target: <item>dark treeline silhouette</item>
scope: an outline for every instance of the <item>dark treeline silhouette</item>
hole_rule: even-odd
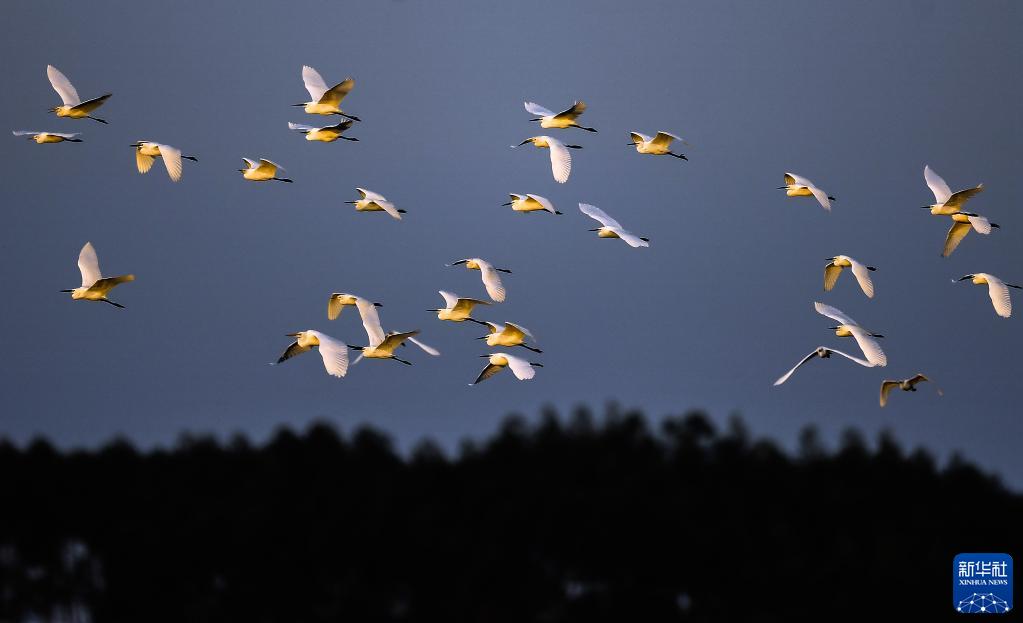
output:
[[[904,615],[920,622],[952,618],[951,563],[956,552],[1021,552],[1023,498],[955,456],[943,469],[922,449],[907,454],[888,434],[869,445],[857,431],[846,431],[836,451],[825,450],[813,429],[804,430],[797,454],[786,454],[770,441],[752,439],[737,418],[722,432],[700,413],[664,420],[653,430],[640,415],[611,409],[599,424],[585,409],[562,421],[548,411],[535,423],[513,416],[487,442],[464,443],[454,459],[428,441],[402,457],[382,433],[364,427],[345,437],[326,424],[316,424],[300,435],[285,429],[259,448],[240,436],[223,445],[210,438],[184,437],[172,451],[141,452],[121,440],[96,451],[60,452],[41,439],[22,448],[0,441],[0,621],[194,622],[439,621],[519,622],[546,621],[865,621]]]

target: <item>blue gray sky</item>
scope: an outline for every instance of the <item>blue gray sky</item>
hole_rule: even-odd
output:
[[[1021,147],[1021,7],[1012,2],[686,2],[403,2],[184,3],[93,3],[69,12],[52,3],[18,2],[7,7],[0,52],[8,59],[0,112],[11,128],[83,132],[84,143],[39,146],[11,137],[0,142],[4,174],[0,265],[11,288],[0,301],[4,337],[2,434],[21,441],[42,433],[65,445],[93,445],[121,433],[145,445],[171,443],[182,430],[267,436],[276,426],[326,419],[346,429],[366,421],[394,433],[404,445],[428,435],[446,443],[489,432],[506,413],[615,401],[659,415],[701,407],[720,420],[740,412],[754,431],[789,443],[802,426],[815,423],[829,439],[846,426],[892,430],[909,444],[963,453],[1023,486],[1018,389],[1023,318],[997,318],[983,288],[949,281],[976,270],[1023,282]],[[441,322],[424,310],[441,304],[437,289],[482,296],[479,275],[443,264],[476,255],[510,268],[508,301],[479,313],[480,318],[521,323],[538,336],[545,366],[531,383],[501,375],[470,389],[482,362],[478,327]],[[271,368],[292,331],[314,328],[359,345],[366,337],[351,308],[333,323],[324,314],[331,291],[351,291],[382,302],[386,329],[420,329],[442,358],[406,348],[414,368],[377,360],[358,364],[343,381],[328,377],[314,354]],[[299,76],[302,64],[313,65],[332,84],[351,74],[357,82],[344,107],[364,120],[350,132],[360,143],[308,144],[285,124],[322,121],[287,105],[307,99]],[[780,389],[770,383],[819,343],[856,351],[811,309],[815,299],[837,306],[885,338],[889,367],[867,370],[843,361],[814,361]],[[537,132],[521,103],[530,99],[558,111],[576,98],[590,105],[582,120],[601,132],[551,131],[584,147],[565,186],[552,181],[546,152],[508,147]],[[971,234],[949,260],[939,257],[948,222],[916,209],[933,201],[921,172],[928,163],[955,189],[986,183],[970,207],[1003,226],[990,237]],[[56,290],[78,286],[77,253],[87,239],[95,243],[105,274],[136,273],[138,280],[115,291],[127,310],[72,301]],[[114,92],[99,114],[111,124],[56,119],[44,111],[60,102],[45,78],[47,63],[62,69],[84,98]],[[161,167],[139,176],[129,144],[140,138],[168,143],[200,157],[175,185]],[[831,294],[822,290],[824,257],[845,253],[878,267],[875,299],[867,300],[845,274]],[[576,203],[595,203],[653,242],[648,250],[594,238]],[[690,162],[641,156],[625,146],[629,129],[651,134],[662,129],[687,137]],[[830,215],[809,199],[788,199],[778,190],[784,170],[806,175],[839,199]],[[296,184],[248,184],[237,173],[242,157],[269,157],[285,166]],[[880,380],[930,374],[946,393],[897,394],[883,411],[876,404]],[[357,185],[381,192],[409,212],[402,222],[346,207]],[[565,216],[521,215],[500,206],[511,192],[547,195]]]

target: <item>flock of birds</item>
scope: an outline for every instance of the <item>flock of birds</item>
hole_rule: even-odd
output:
[[[343,378],[349,370],[349,349],[360,352],[353,365],[363,359],[389,359],[412,366],[394,353],[408,341],[434,357],[441,353],[416,338],[420,331],[385,332],[375,303],[354,294],[338,292],[328,298],[327,319],[336,320],[346,306],[356,307],[367,335],[367,346],[353,346],[315,329],[288,334],[293,340],[275,364],[317,348],[328,374]],[[529,330],[512,322],[500,324],[472,318],[474,308],[503,302],[507,294],[499,273],[511,273],[480,258],[464,258],[448,265],[479,271],[490,301],[439,291],[446,306],[432,310],[441,321],[477,323],[487,328],[488,334],[478,338],[490,346],[508,349],[519,347],[542,354]],[[318,126],[288,122],[288,127],[303,134],[307,141],[331,142],[360,140],[345,134],[361,119],[341,109],[341,103],[356,85],[351,77],[330,88],[315,68],[303,66],[301,76],[310,100],[295,105],[308,114],[342,118],[338,124]],[[941,255],[949,257],[971,230],[986,236],[999,226],[981,215],[964,210],[966,202],[983,190],[983,184],[955,192],[927,165],[923,174],[936,202],[924,207],[933,215],[950,217],[951,223]],[[877,339],[884,336],[871,332],[837,308],[816,301],[814,310],[838,323],[830,328],[839,337],[853,337],[862,352],[863,358],[820,345],[774,382],[776,386],[784,383],[801,367],[813,358],[829,359],[834,353],[865,367],[887,366],[887,358]],[[131,274],[103,278],[94,246],[86,241],[77,259],[83,283],[78,288],[62,290],[76,300],[103,302],[121,308],[125,307],[107,298],[112,288],[135,279]],[[64,104],[50,109],[57,117],[108,122],[92,114],[112,96],[108,93],[83,102],[70,80],[54,66],[47,66],[47,77]],[[133,142],[139,174],[147,173],[159,157],[172,181],[181,180],[184,160],[199,162],[195,156],[183,155],[181,149],[153,141]],[[877,269],[844,254],[828,258],[824,271],[824,291],[831,291],[847,267],[868,299],[875,295],[870,273]],[[579,101],[558,114],[533,102],[523,103],[533,122],[545,129],[596,131],[577,122],[586,109],[586,103]],[[548,150],[554,181],[567,183],[572,169],[572,151],[583,146],[565,143],[548,134],[526,138],[513,148],[528,144]],[[501,351],[479,355],[489,361],[471,385],[479,384],[507,367],[518,380],[530,380],[542,364]],[[617,238],[634,248],[649,247],[649,239],[632,233],[597,206],[579,203],[580,212],[601,224],[590,230],[602,238]],[[995,312],[1006,319],[1012,314],[1009,288],[1021,289],[988,273],[970,273],[956,280],[987,286]],[[687,143],[676,135],[661,130],[652,136],[630,131],[631,143],[639,154],[666,155],[688,161],[687,155],[672,150],[673,142]],[[813,197],[828,211],[835,198],[804,177],[786,171],[782,188],[789,197]],[[284,168],[267,158],[243,158],[246,167],[238,170],[245,180],[257,182],[277,181],[292,184],[292,179],[278,176]],[[399,221],[406,212],[377,192],[358,187],[359,199],[345,202],[361,212],[384,212]],[[544,212],[560,215],[550,200],[536,194],[511,194],[506,206],[517,212]],[[12,133],[40,144],[81,141],[79,133],[17,130]],[[921,373],[904,380],[883,380],[879,403],[884,407],[892,390],[915,391],[917,383],[930,380]]]

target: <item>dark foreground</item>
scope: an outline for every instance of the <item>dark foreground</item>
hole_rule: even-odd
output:
[[[509,418],[497,436],[482,445],[465,445],[456,459],[447,459],[432,445],[423,443],[407,461],[394,453],[385,435],[364,428],[348,438],[321,424],[300,435],[284,430],[265,446],[253,447],[240,437],[224,447],[206,439],[185,439],[171,452],[140,453],[126,443],[114,443],[97,452],[59,453],[43,441],[22,449],[0,442],[0,621],[192,622],[441,621],[517,622],[548,621],[863,621],[904,615],[920,621],[952,619],[951,562],[956,552],[1022,552],[1023,500],[960,459],[940,471],[923,450],[906,455],[892,439],[882,435],[874,451],[853,431],[834,454],[825,453],[807,430],[797,457],[787,456],[770,442],[748,439],[740,422],[719,433],[700,415],[671,419],[654,431],[637,415],[613,415],[599,425],[580,412],[564,424],[548,414],[535,427]]]

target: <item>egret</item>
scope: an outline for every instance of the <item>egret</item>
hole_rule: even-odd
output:
[[[343,136],[341,134],[352,127],[353,121],[349,119],[332,126],[317,127],[289,122],[288,125],[289,129],[295,130],[305,134],[305,139],[309,141],[329,142],[333,142],[340,138],[349,141],[359,141],[358,138]]]
[[[538,148],[549,148],[553,178],[559,183],[566,183],[571,172],[572,162],[571,153],[567,150],[572,149],[581,149],[582,147],[578,145],[567,145],[550,136],[535,136],[526,139],[517,145],[513,145],[512,148],[531,143]]]
[[[351,348],[362,351],[356,363],[364,357],[373,358],[393,359],[411,366],[411,363],[393,356],[393,351],[407,339],[429,354],[435,356],[441,354],[437,350],[414,338],[420,331],[384,333],[376,308],[381,304],[371,302],[361,297],[344,293],[335,293],[331,298],[328,308],[328,317],[336,318],[345,304],[354,304],[359,311],[369,344],[365,347],[352,346]],[[333,309],[337,309],[337,313],[333,313]]]
[[[17,130],[11,132],[15,136],[27,136],[29,141],[34,141],[38,144],[65,142],[74,142],[79,143],[83,140],[76,138],[81,133],[69,133],[47,132]]]
[[[551,202],[547,199],[538,195],[530,194],[520,194],[510,193],[510,197],[512,201],[502,204],[502,206],[511,206],[513,211],[526,212],[546,211],[561,216],[562,212],[556,210]]]
[[[882,381],[880,389],[880,405],[882,408],[886,406],[891,390],[897,387],[903,391],[917,391],[915,386],[921,382],[931,381],[924,375],[919,373],[910,378],[902,380],[886,380]],[[939,396],[943,393],[940,388],[936,390]]]
[[[544,352],[538,348],[529,346],[524,343],[527,337],[535,342],[535,339],[529,330],[513,323],[507,322],[503,325],[491,322],[484,323],[489,329],[488,335],[482,336],[476,339],[485,340],[488,346],[498,346],[509,347],[520,346],[537,353]]]
[[[290,183],[294,182],[292,179],[276,177],[278,169],[283,170],[283,167],[267,159],[260,158],[258,162],[245,158],[241,159],[246,163],[247,168],[238,170],[243,174],[243,178],[247,180],[260,182],[263,181],[280,181]]]
[[[139,141],[130,145],[136,149],[136,160],[137,168],[140,174],[145,174],[151,169],[156,157],[162,157],[170,179],[175,182],[180,181],[182,174],[182,159],[198,162],[197,158],[193,156],[183,156],[180,150],[171,146],[148,141]]]
[[[822,346],[818,346],[815,350],[810,353],[801,360],[791,369],[774,382],[774,386],[778,386],[786,382],[796,370],[815,357],[823,359],[827,359],[833,354],[838,354],[864,367],[873,367],[874,364],[838,350],[829,348]]]
[[[64,74],[51,65],[47,65],[47,76],[53,88],[62,99],[64,105],[53,107],[50,111],[55,113],[59,117],[65,117],[74,119],[87,118],[106,124],[107,121],[90,115],[91,112],[103,104],[112,94],[110,93],[82,102],[75,88]]]
[[[78,266],[80,270],[82,279],[82,284],[79,288],[59,290],[63,293],[70,293],[73,300],[101,301],[123,309],[124,305],[108,300],[107,295],[113,288],[122,283],[134,281],[136,276],[129,274],[113,277],[103,278],[101,273],[97,254],[91,242],[87,242],[81,250],[78,260]]]
[[[394,218],[400,220],[402,214],[406,213],[406,210],[396,208],[392,202],[387,201],[383,195],[361,188],[356,188],[362,198],[357,201],[346,201],[343,203],[354,205],[357,211],[383,211]]]
[[[318,347],[327,373],[332,376],[340,378],[346,375],[349,364],[347,345],[342,341],[315,330],[307,330],[299,332],[287,334],[287,336],[295,338],[276,362],[278,364],[310,350],[314,347]]]
[[[476,379],[471,385],[475,385],[493,376],[506,367],[510,368],[515,377],[520,380],[527,380],[532,379],[535,375],[534,367],[544,367],[539,363],[528,362],[527,360],[504,353],[491,353],[480,357],[489,359],[487,366],[482,370]]]
[[[609,216],[602,210],[589,204],[579,203],[579,207],[580,211],[601,223],[602,227],[588,230],[592,232],[597,232],[599,238],[619,238],[634,248],[639,247],[649,247],[649,239],[644,237],[639,237],[626,230],[614,219]]]
[[[582,115],[586,109],[586,104],[582,101],[576,101],[570,108],[559,113],[554,112],[533,102],[524,102],[525,109],[530,113],[539,117],[529,120],[533,122],[538,122],[541,128],[550,129],[565,129],[573,127],[592,132],[597,132],[595,128],[581,126],[577,122],[578,117]]]
[[[963,205],[971,198],[983,190],[983,184],[979,184],[975,187],[962,190],[953,193],[945,181],[926,164],[924,171],[925,181],[935,197],[935,203],[931,205],[922,207],[922,209],[929,209],[932,215],[951,215],[960,212]]]
[[[825,210],[831,211],[830,201],[836,201],[835,197],[829,195],[818,187],[808,179],[795,174],[786,172],[784,178],[786,185],[778,188],[786,191],[787,196],[814,196]]]
[[[957,212],[949,215],[953,223],[947,234],[942,253],[943,258],[951,255],[970,231],[975,230],[978,234],[987,235],[991,233],[992,228],[1000,228],[998,224],[990,222],[987,218],[974,213],[962,212]]]
[[[987,284],[991,300],[996,313],[1003,318],[1007,318],[1011,317],[1012,307],[1010,293],[1008,288],[1023,289],[1023,286],[1011,284],[1005,282],[999,278],[987,273],[975,273],[973,274],[968,274],[954,281],[972,280],[972,284],[982,285]]]
[[[658,155],[670,155],[683,160],[689,160],[684,154],[671,152],[670,145],[675,139],[685,144],[686,142],[678,136],[662,131],[658,131],[656,136],[652,137],[638,132],[629,132],[633,142],[626,144],[629,146],[635,146],[637,152],[641,154]]]
[[[338,318],[346,306],[357,306],[362,314],[362,305],[369,305],[373,307],[379,307],[383,304],[368,301],[367,299],[348,293],[332,293],[329,298],[327,315],[329,320],[334,320]]]
[[[332,87],[328,88],[323,78],[313,67],[303,66],[302,75],[304,85],[310,96],[310,101],[292,105],[298,107],[303,107],[305,112],[309,114],[328,115],[340,115],[354,121],[360,121],[359,118],[342,111],[339,106],[344,97],[354,88],[355,81],[350,77]]]
[[[429,309],[428,312],[436,312],[439,319],[454,322],[462,322],[467,320],[479,324],[486,324],[481,321],[471,318],[472,309],[477,305],[489,305],[490,303],[481,300],[470,298],[463,298],[446,291],[439,291],[439,294],[445,299],[446,307],[442,309]]]
[[[827,259],[829,263],[825,266],[824,279],[824,291],[831,291],[844,268],[851,267],[852,272],[864,294],[871,299],[874,294],[874,288],[869,272],[878,270],[874,267],[865,265],[846,255],[838,255]]]
[[[859,346],[868,362],[876,366],[886,366],[887,362],[886,356],[875,338],[881,338],[885,336],[870,332],[860,326],[857,322],[840,310],[834,307],[815,301],[814,306],[816,311],[822,315],[837,321],[842,324],[829,328],[835,331],[837,337],[853,337]]]
[[[503,268],[496,268],[488,262],[479,258],[468,258],[456,261],[447,266],[465,265],[468,270],[480,270],[483,282],[488,294],[493,301],[498,302],[503,302],[506,297],[506,291],[497,272],[501,272],[510,274],[513,271]]]

